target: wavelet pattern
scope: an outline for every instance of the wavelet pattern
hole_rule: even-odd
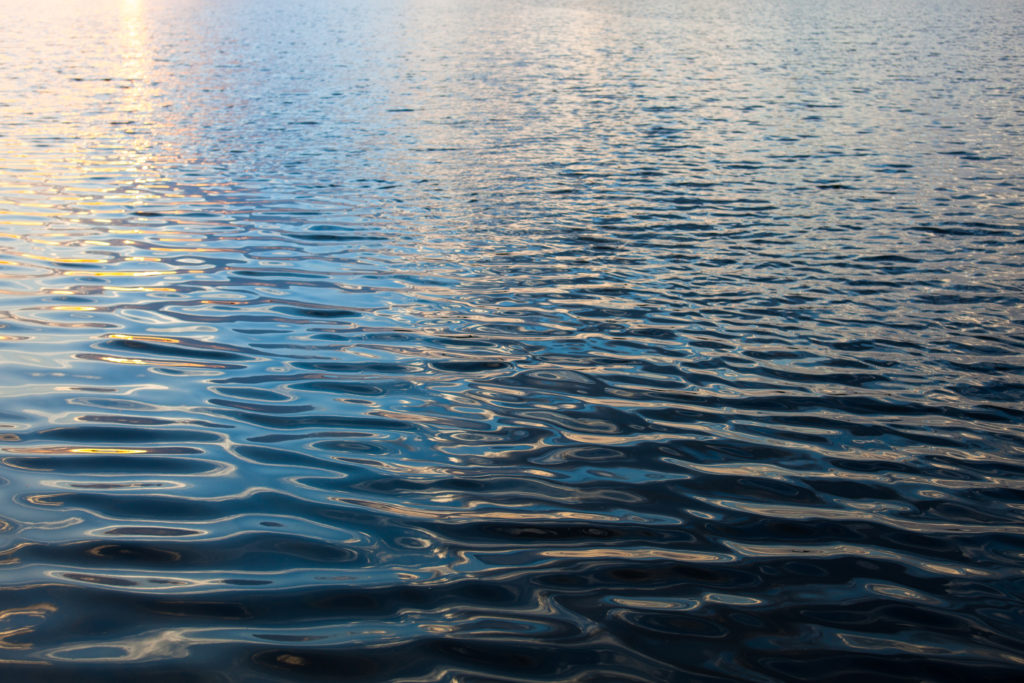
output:
[[[1021,107],[1024,14],[1013,3],[860,5],[782,2],[302,2],[45,3],[32,9],[9,7],[0,60],[0,379],[0,571],[0,667],[31,680],[98,680],[635,681],[1014,680],[1024,673],[1024,368]]]

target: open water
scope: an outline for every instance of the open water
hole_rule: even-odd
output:
[[[1015,1],[657,0],[250,0],[0,0],[0,672],[5,680],[83,681],[977,681],[1024,679],[1024,4]]]

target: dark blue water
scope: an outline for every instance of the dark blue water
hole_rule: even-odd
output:
[[[1024,7],[1018,2],[471,0],[360,2],[3,0],[0,28],[0,673],[5,680],[356,681],[977,681],[1024,679]]]

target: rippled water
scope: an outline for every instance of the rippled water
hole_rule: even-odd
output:
[[[366,681],[982,680],[1024,677],[1024,153],[1024,6],[1017,2],[657,1],[214,2],[4,0],[0,42],[0,331],[3,395],[0,411],[0,671],[34,680],[300,680],[306,677]]]

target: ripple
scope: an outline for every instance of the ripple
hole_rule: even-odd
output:
[[[4,346],[0,416],[0,563],[7,573],[0,610],[0,658],[11,678],[87,681],[136,676],[186,680],[585,681],[1018,680],[1024,670],[1021,591],[1024,550],[1024,345],[1021,327],[1021,113],[1013,80],[1022,63],[1021,10],[1002,3],[925,12],[907,4],[871,8],[696,2],[333,3],[303,0],[285,10],[267,3],[190,8],[166,3],[50,4],[10,10],[0,102],[0,341]]]

